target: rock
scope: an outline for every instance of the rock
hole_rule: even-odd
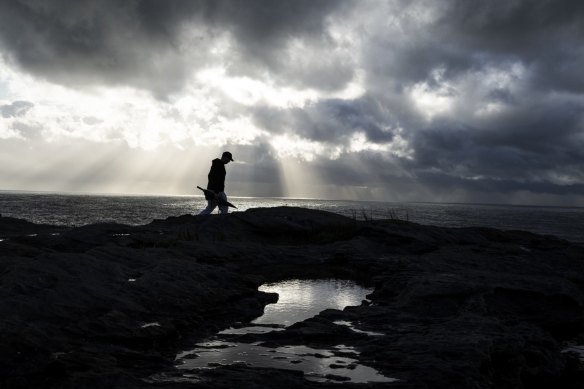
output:
[[[0,238],[25,237],[29,235],[48,234],[56,234],[68,230],[68,228],[63,226],[58,226],[39,224],[32,223],[27,221],[10,217],[0,217]]]
[[[262,346],[304,345],[329,349],[343,343],[357,353],[339,349],[334,356],[318,355],[336,367],[354,367],[334,363],[336,357],[350,357],[400,381],[389,384],[393,388],[583,387],[582,367],[574,355],[562,353],[562,341],[584,337],[584,247],[557,238],[516,231],[502,231],[486,228],[439,228],[392,220],[358,221],[330,213],[299,208],[279,207],[206,217],[185,215],[138,226],[103,224],[73,228],[37,225],[16,219],[0,217],[0,253],[0,388],[122,387],[143,388],[147,377],[171,377],[152,381],[158,387],[228,388],[233,387],[267,388],[320,387],[325,384],[305,380],[301,373],[290,370],[262,369],[247,365],[223,366],[198,373],[199,379],[189,378],[174,370],[175,355],[227,327],[240,327],[261,314],[266,304],[276,301],[277,296],[257,291],[259,284],[293,278],[347,278],[376,287],[366,303],[340,311],[331,309],[280,331],[240,336],[237,341],[262,342]],[[359,329],[385,334],[376,338],[333,323],[339,320],[357,323]],[[331,374],[335,387],[353,385]],[[290,369],[301,360],[290,359]]]

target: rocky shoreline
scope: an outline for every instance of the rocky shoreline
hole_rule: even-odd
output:
[[[0,387],[5,388],[319,388],[323,387],[452,388],[584,388],[584,372],[576,354],[561,352],[565,341],[584,339],[584,247],[557,238],[518,231],[503,231],[487,228],[445,228],[425,226],[398,220],[359,221],[330,213],[299,208],[257,208],[225,215],[171,217],[142,226],[100,224],[74,228],[34,224],[0,216]],[[360,351],[360,361],[399,382],[361,384],[307,381],[300,372],[240,366],[226,366],[197,373],[197,380],[187,381],[173,366],[177,351],[227,327],[244,323],[260,315],[277,296],[256,290],[263,283],[295,278],[347,278],[375,288],[369,302],[340,311],[332,309],[276,333],[239,335],[239,342],[260,342],[271,346],[297,344],[319,347],[342,343]],[[355,323],[359,329],[384,334],[373,338],[333,323],[340,320]],[[153,380],[158,373],[171,380]]]

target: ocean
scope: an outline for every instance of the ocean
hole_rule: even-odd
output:
[[[575,207],[521,206],[481,204],[409,203],[376,202],[277,198],[256,198],[230,197],[229,201],[239,208],[234,212],[260,207],[295,206],[329,211],[359,219],[371,219],[394,218],[430,225],[456,227],[482,226],[508,230],[523,230],[536,233],[552,235],[575,242],[584,243],[584,208]],[[0,191],[0,215],[24,219],[36,223],[77,226],[101,222],[113,222],[134,225],[146,224],[155,219],[160,219],[187,214],[196,214],[207,205],[202,196],[115,195]]]

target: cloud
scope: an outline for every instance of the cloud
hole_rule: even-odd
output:
[[[271,133],[279,134],[292,131],[298,136],[315,141],[340,145],[348,142],[355,133],[363,133],[369,142],[378,143],[387,143],[392,141],[397,125],[382,110],[375,101],[364,97],[350,100],[340,99],[323,99],[315,103],[302,107],[287,109],[265,106],[258,106],[253,111],[255,123],[260,127],[268,129]]]
[[[0,51],[14,74],[4,77],[0,67],[0,86],[12,87],[0,107],[1,136],[59,143],[68,139],[89,140],[102,144],[123,142],[135,149],[175,148],[180,149],[228,147],[242,155],[238,188],[244,191],[246,179],[258,184],[253,194],[285,194],[292,181],[281,178],[286,173],[307,171],[315,176],[309,185],[320,186],[320,194],[350,196],[397,199],[484,200],[486,193],[502,202],[514,192],[524,201],[532,196],[581,196],[584,183],[584,78],[580,77],[584,62],[584,3],[575,0],[511,1],[507,2],[451,0],[307,1],[235,0],[177,1],[137,0],[124,3],[112,0],[17,0],[0,3]]]
[[[34,106],[34,104],[28,101],[14,101],[11,103],[0,104],[0,139],[21,138],[30,130],[27,126],[22,124],[21,120],[25,119],[26,115]]]
[[[365,52],[370,73],[393,78],[398,85],[428,80],[437,67],[444,68],[446,78],[454,78],[463,73],[502,63],[520,62],[533,71],[533,81],[537,87],[568,89],[582,92],[582,80],[577,75],[578,67],[584,58],[584,42],[579,38],[584,31],[584,4],[576,0],[542,1],[535,3],[525,0],[507,2],[450,0],[428,1],[421,0],[412,2],[394,1],[381,2],[383,6],[363,15],[370,26],[371,33],[378,39],[366,40]],[[376,34],[383,31],[387,35],[381,36]],[[387,14],[393,15],[387,22]]]
[[[248,72],[260,73],[265,70],[299,80],[307,78],[299,83],[329,87],[325,84],[338,84],[338,77],[325,82],[328,66],[321,66],[321,71],[309,61],[297,64],[296,70],[285,65],[289,58],[280,59],[292,37],[300,42],[305,38],[323,39],[325,19],[329,13],[342,5],[342,1],[323,0],[316,2],[303,0],[282,3],[263,0],[240,1],[236,0],[174,1],[140,0],[122,3],[112,0],[81,0],[73,3],[63,0],[18,0],[0,3],[0,40],[9,59],[35,75],[66,85],[130,85],[150,90],[163,98],[181,89],[194,69],[230,62],[234,70],[247,68]],[[346,66],[339,71],[351,74],[350,67]],[[227,53],[221,52],[221,45],[227,45]],[[332,68],[339,70],[338,64],[332,63]]]
[[[0,114],[3,118],[7,118],[20,117],[26,115],[27,111],[29,111],[34,105],[33,103],[26,101],[15,101],[9,104],[0,105]]]
[[[363,19],[368,21],[370,38],[363,39],[362,52],[369,99],[392,113],[394,122],[404,129],[404,136],[413,151],[413,158],[400,160],[400,165],[423,183],[438,190],[441,179],[476,193],[481,187],[485,192],[514,190],[538,193],[580,193],[579,187],[584,181],[580,166],[584,163],[584,154],[580,151],[584,145],[584,96],[577,68],[584,58],[584,43],[580,38],[583,26],[584,4],[575,1],[543,2],[516,1],[503,4],[488,1],[472,2],[443,0],[436,2],[384,2],[384,10],[368,11],[361,9]],[[389,13],[394,16],[388,20],[383,18]]]
[[[466,50],[484,54],[492,61],[503,58],[519,59],[533,70],[533,86],[541,91],[558,89],[581,93],[584,91],[584,81],[578,75],[578,68],[584,64],[584,42],[579,38],[584,32],[584,3],[573,0],[554,1],[546,0],[535,3],[528,1],[508,2],[504,4],[492,2],[484,2],[478,8],[464,1],[450,1],[448,11],[441,20],[440,29],[445,31],[448,37],[454,38],[459,45]]]
[[[26,1],[4,2],[0,3],[0,39],[10,59],[29,72],[46,79],[67,85],[129,84],[151,89],[156,92],[169,91],[180,87],[180,82],[184,78],[187,64],[180,54],[177,39],[178,30],[184,17],[177,7],[157,7],[158,2],[125,2],[84,0],[73,3],[61,0],[41,1]],[[160,19],[154,16],[154,12],[160,12]]]

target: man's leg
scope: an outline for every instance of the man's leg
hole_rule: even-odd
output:
[[[208,203],[206,208],[199,213],[199,215],[207,215],[211,214],[217,205],[217,202],[214,200],[208,200]]]
[[[226,206],[219,206],[219,213],[222,214],[227,214],[228,212],[228,206],[224,205]],[[218,197],[225,201],[227,201],[227,197],[225,193],[224,192],[220,192],[218,195]]]

